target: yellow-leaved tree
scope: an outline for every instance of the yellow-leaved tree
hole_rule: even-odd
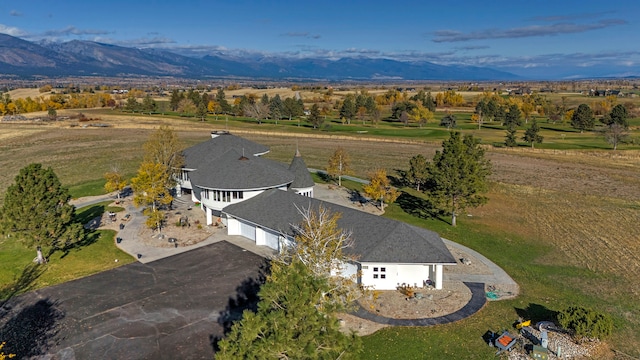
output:
[[[344,148],[341,147],[337,148],[329,159],[327,169],[327,174],[331,177],[338,179],[338,185],[341,186],[341,180],[342,176],[346,175],[351,174],[350,162],[350,158],[348,154]]]
[[[363,189],[366,195],[375,200],[379,201],[381,210],[384,210],[384,202],[390,203],[394,202],[400,194],[400,192],[391,186],[390,182],[385,169],[378,169],[370,174],[370,180],[369,184],[364,185]]]
[[[110,171],[104,174],[104,177],[106,181],[104,187],[107,192],[112,192],[117,191],[117,198],[120,199],[121,191],[127,186],[127,182],[119,168],[114,166]]]
[[[148,216],[147,225],[152,228],[155,228],[161,231],[162,227],[163,214],[159,207],[162,205],[168,205],[174,200],[170,193],[170,188],[166,185],[170,183],[170,174],[165,165],[151,162],[143,162],[137,172],[137,176],[132,179],[131,183],[134,193],[134,203],[138,206],[142,205],[147,207],[144,211],[144,215]]]

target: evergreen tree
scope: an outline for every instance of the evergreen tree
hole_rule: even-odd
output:
[[[505,146],[510,147],[516,147],[517,145],[517,139],[516,135],[517,129],[514,127],[509,127],[508,129],[507,127],[507,132],[505,138]]]
[[[323,124],[324,120],[320,115],[320,111],[318,106],[317,104],[313,104],[310,110],[310,114],[308,118],[308,121],[312,124],[314,129],[318,128]]]
[[[125,104],[125,110],[133,112],[139,111],[140,105],[134,96],[129,96]]]
[[[184,99],[184,94],[180,91],[176,89],[172,92],[170,100],[170,107],[172,111],[176,111],[178,110],[178,106],[181,100]]]
[[[586,104],[580,104],[573,114],[571,118],[571,126],[576,129],[580,130],[581,134],[585,130],[592,130],[595,124],[595,119],[593,115],[593,112],[590,107]]]
[[[223,113],[228,114],[232,112],[232,107],[228,102],[226,99],[224,90],[221,87],[217,92],[215,97],[215,101],[219,104],[220,108]]]
[[[62,186],[57,176],[51,168],[44,169],[41,164],[33,163],[20,170],[19,174],[15,177],[15,183],[8,188],[4,200],[4,204],[0,212],[0,229],[4,235],[15,237],[29,247],[37,246],[37,257],[39,263],[43,263],[45,260],[40,247],[48,247],[51,251],[68,249],[75,243],[83,240],[85,235],[82,225],[74,222],[75,206],[68,204],[71,197],[67,189]]]
[[[451,114],[448,114],[441,118],[440,126],[443,126],[447,128],[448,130],[456,127],[456,119],[455,115]]]
[[[354,359],[362,349],[361,339],[354,334],[344,334],[335,315],[326,309],[317,307],[324,293],[331,290],[325,278],[316,277],[300,262],[296,261],[287,266],[276,264],[258,294],[260,299],[257,312],[245,311],[242,320],[233,325],[227,337],[218,343],[219,350],[216,354],[217,360],[254,359]]]
[[[426,159],[423,155],[419,154],[410,159],[409,166],[410,164],[409,170],[405,172],[405,181],[415,187],[417,191],[420,191],[420,187],[426,183],[428,178],[429,173],[428,168],[428,163]]]
[[[429,186],[426,190],[440,205],[452,214],[451,225],[456,226],[457,215],[468,207],[476,207],[486,202],[487,198],[481,194],[487,191],[487,178],[491,171],[491,164],[484,156],[484,150],[480,148],[477,140],[471,135],[465,135],[463,139],[459,132],[452,132],[449,139],[443,142],[443,149],[437,151],[429,168]]]
[[[340,112],[340,117],[343,118],[347,119],[347,120],[350,125],[351,120],[355,117],[357,110],[353,97],[354,96],[350,94],[345,97],[345,98],[341,107]]]
[[[537,120],[534,119],[529,128],[525,131],[525,135],[523,136],[523,140],[530,143],[532,148],[534,148],[534,144],[537,143],[542,143],[543,139],[543,136],[539,134],[540,128],[537,123]]]
[[[521,112],[517,105],[514,104],[509,107],[509,111],[506,113],[505,118],[504,124],[508,127],[506,128],[520,126],[522,125],[522,117]]]
[[[157,109],[157,104],[153,98],[149,95],[146,95],[144,99],[141,107],[144,112],[148,112],[151,116],[151,113],[156,111]]]
[[[601,122],[609,126],[615,123],[621,126],[626,129],[628,128],[628,112],[625,106],[618,104],[612,109],[610,113],[605,116],[601,119]]]
[[[426,96],[423,102],[423,104],[429,111],[434,112],[436,111],[436,104],[435,100],[432,96],[431,92],[427,92]]]
[[[281,118],[284,112],[284,105],[279,94],[277,94],[270,100],[269,109],[271,118],[275,120],[276,124],[278,123],[278,122]]]

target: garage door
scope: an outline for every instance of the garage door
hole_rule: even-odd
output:
[[[275,250],[279,250],[279,235],[275,234],[265,231],[265,245]]]
[[[255,241],[256,234],[255,227],[249,224],[243,223],[245,222],[240,222],[240,231],[241,235],[254,241]]]

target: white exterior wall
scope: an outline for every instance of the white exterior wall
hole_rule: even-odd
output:
[[[227,221],[227,231],[228,235],[240,235],[240,221],[234,218],[228,218]]]
[[[309,188],[304,188],[294,189],[295,193],[301,195],[306,196],[312,198],[314,197],[313,187],[307,187]]]
[[[443,277],[443,265],[411,264],[394,264],[372,263],[362,263],[361,276],[361,284],[378,290],[394,290],[399,286],[403,284],[419,288],[424,286],[427,280],[433,281],[436,289],[442,289]],[[383,273],[385,276],[384,280],[382,277]],[[377,273],[378,277],[374,278]],[[376,267],[378,271],[375,271]],[[385,271],[382,271],[383,267]]]
[[[216,201],[213,200],[211,190],[203,189],[201,191],[201,201],[203,205],[210,209],[221,211],[225,207],[229,205],[241,202],[249,199],[263,192],[264,190],[247,191],[243,191],[243,199],[232,199],[228,202]],[[206,191],[209,191],[208,199],[202,194]],[[193,194],[192,195],[192,201],[198,201]],[[207,224],[212,226],[213,222],[209,222],[209,218]]]

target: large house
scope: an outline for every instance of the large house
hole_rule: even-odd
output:
[[[179,193],[190,193],[194,201],[200,203],[209,224],[219,220],[225,223],[229,235],[241,235],[253,241],[258,245],[267,246],[278,251],[295,239],[294,225],[302,221],[301,211],[323,207],[334,213],[340,213],[339,227],[351,233],[355,245],[344,251],[357,259],[343,266],[342,275],[355,276],[361,285],[381,290],[392,290],[403,284],[420,287],[428,284],[442,290],[443,266],[457,263],[437,233],[401,222],[370,214],[313,198],[314,183],[299,152],[296,152],[290,167],[259,157],[269,151],[266,147],[226,132],[212,132],[212,139],[184,150],[185,164],[179,180]]]

